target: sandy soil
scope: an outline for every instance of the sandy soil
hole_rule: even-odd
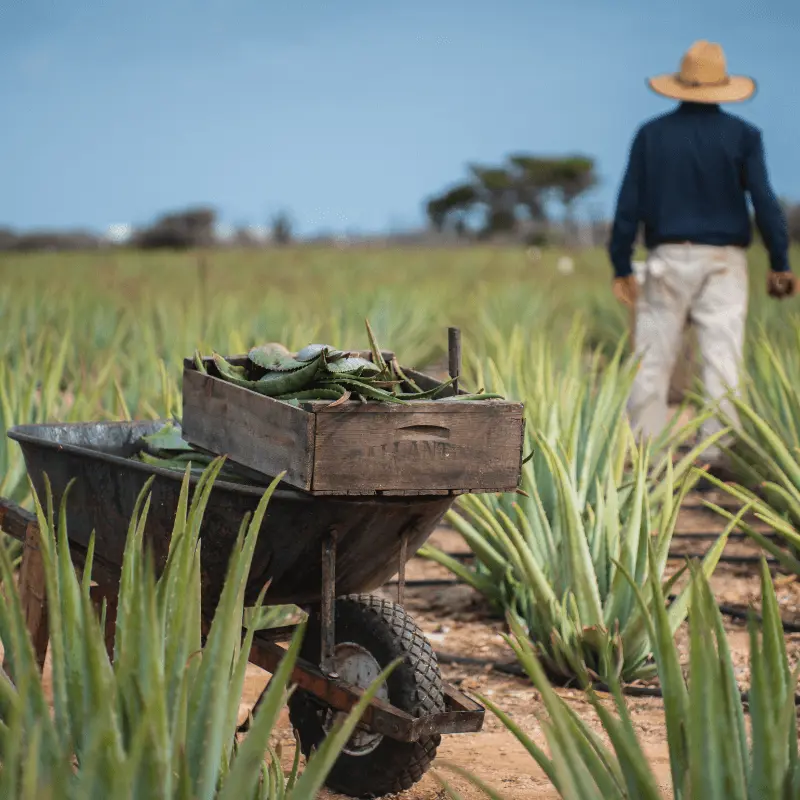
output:
[[[460,792],[464,800],[477,800],[486,796],[445,769],[442,763],[450,761],[475,773],[509,800],[558,797],[557,793],[524,748],[489,711],[481,733],[444,736],[432,771],[410,791],[392,796],[404,800],[431,800],[445,796],[433,773],[439,770]],[[404,605],[425,632],[437,652],[509,663],[515,658],[502,638],[503,622],[492,618],[482,598],[468,587],[457,585],[446,587],[408,587]],[[442,663],[443,678],[465,691],[484,694],[510,715],[537,744],[546,749],[546,742],[538,716],[543,711],[539,696],[527,680],[481,667]],[[636,729],[665,797],[671,796],[668,749],[666,745],[662,703],[658,698],[627,698]],[[757,564],[720,565],[711,581],[717,600],[743,608],[760,597]],[[713,539],[682,538],[684,534],[719,534],[724,527],[721,518],[700,506],[694,497],[682,514],[673,550],[677,553],[701,553],[713,543]],[[747,633],[744,621],[726,618],[725,625],[740,685],[744,690],[749,682]],[[779,600],[784,618],[800,620],[800,584],[777,574]],[[452,577],[440,566],[417,558],[410,561],[406,572],[408,580]],[[430,541],[448,552],[467,550],[462,539],[453,531],[443,527],[435,532]],[[600,733],[591,708],[579,692],[563,689],[558,692]],[[253,668],[243,704],[251,703],[269,676]],[[286,765],[290,765],[295,746],[290,728],[284,719],[280,733]],[[725,555],[753,556],[760,552],[748,543],[736,540],[727,545]],[[791,659],[800,659],[800,633],[787,635]],[[683,659],[688,661],[688,639],[685,625],[677,637]],[[343,796],[324,790],[320,800],[341,800]],[[394,599],[395,587],[384,587],[383,594]],[[726,502],[720,495],[706,495],[718,502]],[[671,563],[670,570],[680,567],[679,560]]]
[[[444,736],[433,770],[410,791],[392,796],[404,800],[429,800],[446,797],[434,773],[440,771],[461,793],[464,800],[477,800],[485,795],[443,768],[447,761],[471,770],[509,800],[559,797],[523,746],[488,711],[481,733]],[[437,652],[513,663],[513,653],[501,637],[502,621],[492,618],[482,598],[465,585],[441,587],[408,587],[404,605],[425,632]],[[481,692],[506,711],[537,744],[546,749],[546,744],[538,716],[543,711],[539,696],[527,680],[477,666],[442,663],[443,678],[467,692]],[[665,797],[671,796],[668,751],[666,746],[662,702],[657,698],[627,698],[637,732]],[[743,607],[760,596],[756,564],[721,565],[711,581],[718,601]],[[693,497],[679,522],[680,533],[672,550],[679,553],[702,553],[714,540],[690,538],[685,534],[718,534],[723,528],[721,517],[699,507]],[[726,628],[742,689],[748,684],[746,628],[742,621],[726,618]],[[800,620],[800,584],[778,574],[779,598],[784,618]],[[269,675],[251,664],[240,706],[240,720],[244,718],[269,679]],[[452,577],[442,567],[416,557],[408,563],[407,579]],[[285,710],[276,733],[287,769],[291,766],[295,743]],[[449,552],[467,550],[457,533],[442,527],[432,535],[431,542]],[[594,713],[578,691],[557,690],[583,718],[594,725]],[[759,553],[750,544],[737,540],[729,542],[726,555],[753,555]],[[800,658],[800,634],[787,635],[792,659]],[[683,658],[689,659],[685,626],[677,635]],[[320,794],[320,800],[341,800],[342,796],[326,790]],[[390,598],[397,596],[394,586],[381,589]],[[49,683],[49,657],[45,669],[45,683]],[[680,561],[673,561],[669,569],[678,568]]]

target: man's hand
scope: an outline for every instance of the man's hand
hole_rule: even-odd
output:
[[[793,296],[797,290],[797,285],[796,276],[791,272],[778,272],[770,271],[767,282],[767,291],[770,297],[781,299]]]
[[[632,308],[635,306],[638,294],[638,283],[635,275],[632,274],[625,277],[619,277],[614,279],[613,286],[613,293],[616,299],[625,306]]]

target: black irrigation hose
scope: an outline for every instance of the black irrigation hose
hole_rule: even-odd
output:
[[[456,577],[441,579],[427,579],[405,580],[404,587],[430,588],[460,585],[467,585],[462,579]],[[733,619],[737,619],[746,621],[748,617],[748,608],[718,602],[717,606],[722,614]],[[781,620],[784,633],[800,633],[800,621],[786,620]],[[384,586],[398,586],[398,581],[389,581]],[[449,554],[454,557],[459,556],[469,556],[473,554],[462,553]],[[670,594],[667,599],[670,603],[676,599],[676,595]],[[762,622],[761,616],[754,612],[755,621]],[[753,556],[752,561],[759,564],[759,558]],[[737,557],[724,557],[719,560],[729,560]],[[774,559],[772,563],[778,563]],[[744,559],[749,557],[738,557]],[[768,565],[771,560],[767,560]]]
[[[684,540],[709,540],[718,538],[721,532],[693,532],[689,533],[676,533],[673,537],[673,542]],[[751,537],[747,534],[738,532],[733,532],[728,534],[728,541],[747,541]],[[761,531],[760,535],[767,539],[776,540],[780,538],[778,535],[770,531]]]
[[[490,667],[492,671],[530,680],[528,674],[517,662],[495,662],[491,660],[468,657],[436,651],[435,655],[440,664],[450,664],[472,666],[484,668]],[[661,687],[629,685],[622,685],[623,694],[642,697],[663,697]],[[593,689],[600,692],[609,693],[611,688],[601,682],[592,685]],[[570,688],[579,691],[578,687],[565,683],[561,684],[555,683],[558,688]]]
[[[484,668],[489,667],[492,671],[530,680],[529,676],[518,663],[498,663],[488,659],[479,659],[467,657],[436,651],[435,655],[439,663],[472,666]],[[651,686],[629,685],[623,684],[620,688],[624,695],[647,698],[663,698],[663,689],[659,686]],[[591,688],[596,692],[605,693],[611,693],[611,687],[601,682],[591,684]],[[740,691],[740,698],[743,703],[749,703],[749,691]],[[578,686],[571,686],[567,683],[562,685],[552,684],[560,688],[569,688],[575,691],[582,691]],[[795,705],[800,705],[800,694],[795,694]]]
[[[748,556],[724,555],[720,557],[719,561],[723,563],[740,564],[761,564],[761,556]],[[692,558],[701,559],[705,557],[706,553],[697,553],[693,552],[681,553],[677,553],[671,552],[668,556],[668,560],[681,560],[687,558]],[[463,561],[473,560],[474,556],[473,552],[457,551],[459,552],[449,552],[444,554],[456,560]],[[776,565],[780,563],[777,559],[771,558],[766,558],[767,565]],[[717,538],[719,534],[714,535],[710,534],[698,534],[697,538],[703,537],[704,538]],[[413,585],[411,581],[407,581],[407,585]]]
[[[466,585],[462,580],[456,579],[430,579],[410,580],[405,582],[405,587],[429,588],[459,585]],[[723,615],[732,618],[746,621],[748,617],[748,610],[744,607],[722,603],[718,603],[718,608]],[[784,633],[800,633],[800,622],[781,619]],[[397,581],[387,582],[384,586],[397,586]],[[760,615],[755,614],[756,621],[760,622],[762,619]],[[671,595],[667,598],[671,601],[675,599],[675,595]]]
[[[451,664],[482,667],[480,668],[491,667],[492,672],[493,671],[518,677],[528,677],[524,669],[518,664],[514,662],[496,662],[486,659],[480,659],[435,651],[435,655],[439,664]]]
[[[718,559],[720,563],[737,564],[760,564],[762,560],[762,556],[747,556],[723,555]],[[703,559],[707,553],[686,552],[688,553],[670,553],[667,560],[682,560],[687,558],[694,559]],[[764,561],[769,566],[779,566],[781,562],[773,558],[765,558]]]
[[[717,513],[702,502],[696,503],[690,503],[684,502],[681,506],[682,510],[701,511],[705,511],[711,513]],[[714,505],[724,510],[737,513],[741,510],[742,506],[734,503],[715,502]]]

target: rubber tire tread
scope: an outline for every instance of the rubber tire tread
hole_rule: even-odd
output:
[[[414,717],[445,711],[443,684],[437,659],[430,644],[414,621],[399,604],[371,595],[351,595],[336,599],[335,637],[337,642],[352,641],[366,648],[383,668],[400,656],[403,660],[387,680],[389,702]],[[329,788],[352,797],[367,798],[400,792],[410,788],[421,779],[432,763],[441,740],[440,733],[411,742],[400,742],[385,736],[375,750],[361,757],[342,752],[325,782]],[[303,753],[308,759],[312,748],[318,748],[326,735],[317,714],[321,706],[313,695],[298,689],[289,700],[289,719],[298,732]],[[300,656],[316,664],[320,663],[320,624],[316,615],[310,615]]]

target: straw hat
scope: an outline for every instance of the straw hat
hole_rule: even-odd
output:
[[[756,83],[752,78],[744,76],[731,76],[727,72],[725,55],[720,45],[702,40],[694,43],[684,55],[679,73],[660,75],[649,79],[648,84],[657,93],[676,100],[710,104],[736,102],[746,100],[756,92]]]

